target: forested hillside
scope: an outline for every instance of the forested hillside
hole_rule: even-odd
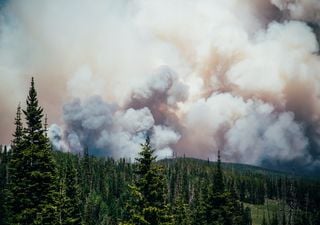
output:
[[[237,224],[250,224],[251,216],[254,224],[299,224],[303,225],[310,224],[320,224],[320,182],[317,180],[288,176],[284,174],[252,169],[244,166],[241,170],[234,169],[228,164],[223,164],[223,181],[227,195],[219,206],[217,198],[212,197],[219,187],[214,188],[217,164],[210,162],[185,158],[178,158],[161,161],[155,164],[163,176],[164,186],[158,184],[153,187],[155,192],[163,191],[164,199],[163,203],[166,208],[165,214],[171,218],[171,224],[236,224],[222,221],[217,223],[215,219],[210,217],[215,210],[227,210],[216,214],[231,213],[227,217],[239,215],[242,222]],[[82,156],[54,151],[54,155],[58,170],[58,181],[56,187],[57,193],[56,197],[57,205],[57,224],[118,224],[130,217],[130,207],[135,207],[132,187],[139,178],[138,170],[139,164],[129,162],[124,159],[116,161],[110,158],[98,158],[88,155],[87,149]],[[6,206],[7,192],[8,162],[11,156],[10,152],[2,147],[1,160],[1,224],[6,224],[7,215],[15,216],[15,209],[10,210]]]
[[[38,105],[37,93],[32,79],[25,111],[18,106],[15,121],[16,127],[10,149],[5,146],[0,147],[0,224],[34,225],[46,224],[69,225],[73,224],[94,225],[123,224],[152,225],[162,224],[185,225],[199,225],[203,224],[228,225],[320,225],[320,181],[312,178],[305,178],[243,165],[222,163],[219,151],[217,163],[187,158],[174,158],[157,161],[148,136],[142,145],[139,155],[136,159],[119,159],[93,157],[90,153],[90,146],[86,147],[80,155],[53,151],[46,133],[46,122],[42,108]],[[24,114],[26,123],[23,123],[22,114]]]

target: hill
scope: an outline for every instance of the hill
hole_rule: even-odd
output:
[[[253,165],[237,163],[227,162],[222,162],[221,164],[224,169],[227,170],[232,170],[242,172],[253,172],[261,174],[278,175],[290,175],[287,171],[274,170],[257,166]],[[211,161],[194,158],[188,157],[182,157],[180,158],[169,158],[163,159],[158,162],[162,163],[166,163],[168,164],[173,163],[173,164],[179,161],[183,161],[201,165],[202,166],[208,164],[212,166],[216,166],[217,162],[215,161]],[[297,176],[299,175],[295,175],[293,176]]]
[[[283,169],[284,170],[276,169],[272,169],[264,167],[254,165],[238,163],[228,162],[222,162],[222,166],[225,170],[232,171],[242,172],[244,173],[249,172],[259,174],[269,175],[280,176],[285,176],[295,178],[307,179],[320,180],[320,174],[316,172],[312,171],[300,170],[295,170],[293,169],[290,171]],[[177,161],[183,160],[188,161],[191,163],[202,165],[211,164],[209,165],[215,166],[217,162],[215,161],[211,161],[200,159],[188,157],[181,157],[179,158],[166,158],[159,161],[161,163],[167,164],[174,163]]]
[[[320,218],[320,183],[319,179],[297,176],[280,171],[276,171],[254,166],[232,163],[222,163],[224,187],[237,198],[243,209],[249,208],[253,225],[261,225],[264,219],[265,224],[298,224],[309,225],[319,224]],[[118,224],[126,214],[126,206],[129,194],[129,186],[138,178],[135,174],[137,164],[131,163],[125,159],[115,160],[111,158],[99,158],[86,154],[82,156],[59,152],[55,152],[54,156],[57,163],[59,182],[57,188],[62,190],[72,181],[77,194],[75,205],[79,211],[79,216],[84,224],[92,225],[103,224]],[[166,199],[173,214],[177,213],[177,207],[183,211],[178,211],[190,221],[184,224],[198,224],[197,220],[199,205],[203,201],[204,195],[213,185],[215,172],[217,168],[217,163],[191,158],[162,159],[156,163],[161,166],[166,184]],[[6,174],[8,168],[6,163],[10,158],[10,153],[1,151],[0,159],[1,201],[4,201]],[[75,170],[70,176],[70,168]]]

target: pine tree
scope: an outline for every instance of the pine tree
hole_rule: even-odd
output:
[[[25,174],[24,167],[25,169],[25,164],[23,152],[25,147],[24,136],[24,130],[21,115],[21,107],[19,103],[17,110],[15,120],[15,131],[13,135],[13,138],[11,146],[12,151],[12,155],[11,159],[9,163],[10,178],[9,179],[10,181],[8,185],[8,201],[7,203],[10,209],[11,209],[12,217],[8,215],[10,223],[18,223],[19,220],[24,209],[24,201],[27,197],[25,191],[25,185],[24,180]]]
[[[223,178],[223,172],[221,166],[220,150],[218,152],[218,158],[217,163],[216,170],[213,177],[213,184],[209,191],[205,210],[207,215],[207,224],[222,225],[240,225],[244,224],[244,211],[243,206],[239,203],[237,195],[232,184],[231,191],[227,190]]]
[[[16,116],[15,121],[15,131],[13,135],[14,139],[12,140],[12,144],[11,146],[14,153],[18,151],[19,150],[16,150],[22,142],[23,138],[23,127],[21,115],[21,108],[20,103],[17,108]]]
[[[13,202],[13,224],[29,225],[34,224],[45,224],[49,225],[57,223],[57,212],[56,199],[57,195],[56,184],[56,167],[52,152],[52,149],[49,140],[46,136],[42,123],[43,115],[43,110],[39,105],[34,84],[34,79],[32,78],[28,96],[26,101],[27,107],[23,112],[26,119],[26,128],[22,131],[20,110],[18,109],[16,121],[16,131],[14,135],[13,146],[14,156],[10,166],[13,173],[12,178],[12,184],[10,189],[15,200]]]
[[[170,224],[171,216],[168,215],[168,208],[166,204],[165,193],[165,183],[164,178],[162,174],[162,169],[154,164],[156,158],[153,154],[155,150],[151,148],[149,136],[146,140],[145,144],[142,144],[142,151],[139,153],[140,157],[136,159],[138,163],[137,165],[137,169],[135,172],[138,177],[134,185],[130,186],[131,197],[131,201],[128,202],[127,209],[127,224],[151,225]]]
[[[220,151],[218,151],[218,158],[217,163],[216,170],[214,173],[213,179],[213,183],[210,189],[209,190],[208,197],[206,200],[207,202],[205,212],[206,210],[207,218],[207,224],[222,225],[226,224],[231,225],[232,220],[229,214],[232,213],[227,210],[229,193],[225,193],[225,188],[223,180],[223,175],[221,167]]]
[[[219,149],[218,154],[217,167],[214,175],[213,186],[214,191],[218,193],[223,193],[221,192],[225,191],[225,186],[223,180],[223,174],[221,166],[221,158],[220,151]]]

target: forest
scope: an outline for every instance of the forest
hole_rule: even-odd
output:
[[[53,150],[47,135],[47,120],[42,107],[39,104],[33,78],[26,102],[26,110],[18,106],[14,121],[15,129],[10,147],[1,145],[0,152],[0,225],[38,225],[42,224],[69,225],[81,224],[86,225],[161,225],[203,225],[207,224],[226,225],[320,225],[320,180],[313,177],[303,177],[281,172],[273,171],[251,166],[228,163],[223,163],[219,153],[215,162],[184,157],[158,160],[147,135],[145,143],[141,143],[141,151],[135,160],[96,157],[90,154],[90,146],[85,147],[81,154],[66,153]]]

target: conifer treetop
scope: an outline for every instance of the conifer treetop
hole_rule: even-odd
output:
[[[223,180],[223,174],[221,166],[221,159],[220,150],[218,150],[218,155],[217,166],[216,171],[214,175],[214,183],[213,181],[215,191],[219,192],[223,192],[225,188]]]
[[[144,174],[148,171],[150,170],[152,162],[153,162],[156,160],[156,156],[152,156],[155,151],[152,147],[150,143],[150,138],[148,135],[144,144],[141,144],[142,150],[139,154],[141,157],[135,159],[140,163],[139,165],[139,169],[138,173],[140,174]]]
[[[23,112],[26,118],[27,125],[26,132],[27,130],[27,135],[31,138],[38,133],[39,135],[43,134],[42,122],[43,114],[43,108],[39,106],[37,95],[37,90],[36,92],[34,79],[32,76],[31,83],[31,84],[26,102],[27,106],[27,110],[23,110]]]
[[[14,122],[16,129],[15,127],[15,132],[13,134],[14,140],[12,140],[12,144],[14,145],[18,144],[21,140],[23,135],[23,126],[21,116],[21,107],[20,102],[17,107],[16,115],[15,120],[15,124]]]

